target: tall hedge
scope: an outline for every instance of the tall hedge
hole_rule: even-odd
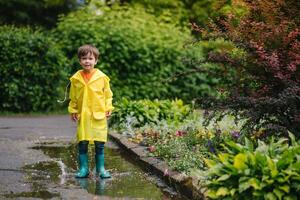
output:
[[[0,92],[1,96],[0,101],[0,110],[3,111],[24,112],[35,111],[46,111],[54,109],[58,105],[56,101],[58,97],[61,97],[62,93],[61,81],[66,77],[66,73],[64,73],[66,60],[63,54],[55,44],[52,39],[47,36],[40,30],[33,30],[29,28],[18,28],[11,26],[0,26],[0,33]]]
[[[58,43],[61,45],[63,50],[71,61],[70,75],[80,68],[76,56],[77,49],[81,44],[90,43],[98,47],[101,53],[99,67],[112,78],[111,84],[116,98],[126,97],[135,99],[154,98],[187,97],[183,99],[196,97],[208,91],[206,87],[201,87],[202,84],[208,84],[211,80],[205,76],[196,76],[186,81],[190,84],[182,84],[183,80],[178,84],[170,79],[178,70],[183,71],[187,68],[182,60],[186,57],[190,55],[183,47],[186,42],[190,39],[190,31],[176,26],[171,23],[164,23],[161,19],[150,14],[139,8],[121,7],[115,7],[109,8],[105,7],[97,8],[88,8],[69,14],[68,16],[62,17],[58,26],[54,33]]]

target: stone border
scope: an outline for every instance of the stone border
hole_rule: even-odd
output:
[[[148,156],[148,152],[147,147],[142,146],[138,144],[132,142],[127,139],[128,138],[117,133],[109,133],[109,137],[114,141],[123,149],[127,151],[142,167],[146,172],[150,172],[154,173],[166,183],[170,186],[174,188],[178,192],[185,197],[189,199],[206,199],[204,195],[204,189],[200,189],[197,185],[197,180],[194,179],[179,172],[171,170],[165,162],[157,158]]]

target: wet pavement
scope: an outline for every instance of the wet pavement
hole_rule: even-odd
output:
[[[41,116],[37,117],[0,117],[0,199],[165,199],[163,200],[173,199],[180,200],[177,194],[157,178],[145,173],[136,165],[129,155],[124,154],[118,146],[112,142],[108,142],[105,149],[106,161],[106,168],[112,173],[112,178],[103,180],[95,176],[94,169],[94,151],[93,146],[89,146],[90,170],[90,174],[89,178],[83,179],[75,179],[74,176],[77,166],[75,138],[76,124],[72,123],[68,116]]]

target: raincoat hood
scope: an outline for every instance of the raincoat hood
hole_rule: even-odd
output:
[[[103,78],[109,79],[108,80],[108,81],[110,80],[107,75],[106,75],[101,71],[99,69],[95,69],[95,71],[89,82],[89,84],[94,81],[102,77]],[[72,81],[72,79],[76,79],[84,84],[85,84],[85,82],[82,76],[81,77],[81,72],[84,70],[80,70],[76,72],[70,79],[71,83]]]

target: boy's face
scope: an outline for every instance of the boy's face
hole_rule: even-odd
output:
[[[82,66],[84,71],[86,72],[90,72],[92,71],[94,67],[97,62],[96,58],[95,57],[92,53],[88,53],[88,54],[81,57],[79,61],[81,66]]]

